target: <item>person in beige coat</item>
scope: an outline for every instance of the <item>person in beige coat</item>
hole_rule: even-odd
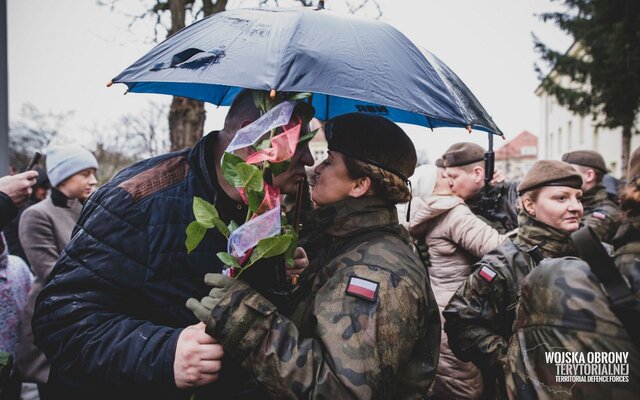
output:
[[[20,219],[19,230],[19,238],[36,278],[30,290],[27,305],[21,320],[20,341],[17,351],[16,362],[24,381],[38,383],[41,400],[49,398],[46,385],[49,373],[49,365],[43,353],[33,343],[33,334],[31,328],[31,322],[37,297],[44,286],[59,256],[71,238],[72,231],[81,212],[83,203],[93,191],[97,182],[95,175],[98,164],[93,154],[79,146],[69,145],[62,147],[53,147],[47,151],[46,168],[52,187],[50,195],[44,200],[25,210]]]
[[[433,168],[432,173],[436,175],[435,186],[431,196],[414,198],[409,226],[409,231],[416,240],[426,242],[431,263],[429,274],[433,290],[441,313],[454,293],[472,271],[472,265],[485,254],[496,247],[506,238],[471,212],[462,198],[454,195],[451,191],[444,168]],[[458,360],[449,349],[445,332],[441,334],[440,357],[436,377],[428,395],[436,399],[479,399],[483,392],[481,371],[471,363]]]

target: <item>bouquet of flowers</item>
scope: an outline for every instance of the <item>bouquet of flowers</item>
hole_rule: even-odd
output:
[[[313,116],[311,112],[303,113],[297,106],[299,101],[312,96],[308,93],[281,93],[277,95],[261,91],[253,91],[254,101],[262,116],[257,120],[239,130],[225,151],[221,164],[222,171],[225,179],[237,189],[248,209],[245,221],[240,226],[236,221],[232,221],[227,225],[221,220],[215,206],[202,198],[194,197],[193,208],[195,219],[186,229],[186,245],[188,254],[197,247],[204,237],[207,230],[215,228],[227,238],[227,251],[217,253],[218,258],[227,266],[223,273],[228,276],[237,278],[259,260],[284,254],[285,263],[291,265],[297,242],[297,232],[287,221],[281,210],[279,189],[272,185],[273,177],[287,170],[298,145],[313,138],[316,131],[300,136],[301,128],[309,123]],[[254,152],[245,159],[235,155],[233,151],[251,146]]]

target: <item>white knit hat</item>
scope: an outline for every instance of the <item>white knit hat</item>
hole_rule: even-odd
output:
[[[438,169],[435,165],[429,164],[428,165],[424,164],[419,166],[416,168],[413,176],[409,178],[412,184],[412,193],[413,197],[423,197],[425,198],[431,196],[436,184]]]
[[[92,153],[83,147],[76,145],[66,145],[64,146],[57,146],[49,148],[46,153],[46,161],[47,173],[50,183],[54,187],[71,176],[86,169],[98,169],[98,162]]]

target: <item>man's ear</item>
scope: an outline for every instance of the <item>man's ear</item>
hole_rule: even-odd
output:
[[[584,175],[585,181],[585,183],[590,183],[594,182],[596,178],[596,174],[594,170],[592,169],[587,169]]]
[[[473,169],[474,181],[474,183],[479,183],[483,181],[484,181],[484,179],[485,171],[483,167],[479,166],[475,166]]]
[[[363,177],[355,180],[352,188],[349,192],[350,197],[358,198],[364,196],[368,192],[371,187],[372,183],[370,177]]]

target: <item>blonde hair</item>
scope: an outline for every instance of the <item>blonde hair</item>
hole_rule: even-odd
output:
[[[408,202],[411,198],[411,192],[407,183],[400,177],[386,170],[368,163],[357,160],[346,156],[345,161],[348,173],[351,179],[356,179],[364,177],[369,177],[372,183],[370,193],[379,197],[393,204]]]

